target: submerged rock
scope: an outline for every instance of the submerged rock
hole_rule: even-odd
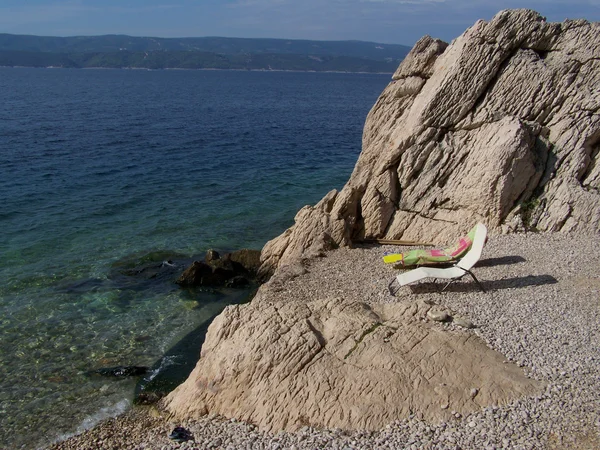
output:
[[[122,289],[144,289],[157,283],[171,283],[181,268],[189,263],[190,258],[184,255],[178,253],[166,251],[153,251],[155,252],[133,254],[113,263],[108,278],[112,286]]]
[[[74,283],[60,285],[59,290],[69,294],[77,294],[106,291],[119,292],[119,301],[124,304],[129,303],[128,297],[130,292],[134,291],[153,290],[169,291],[173,289],[173,281],[185,266],[189,265],[192,259],[188,256],[169,251],[156,251],[145,253],[135,253],[127,256],[111,264],[109,272],[106,278],[93,278],[81,279]]]
[[[267,274],[300,258],[309,257],[332,245],[350,245],[354,239],[375,238],[448,242],[465,233],[477,222],[483,222],[491,232],[533,229],[544,231],[600,231],[600,90],[600,24],[580,20],[551,23],[532,10],[507,10],[499,13],[489,22],[479,21],[449,45],[427,36],[417,43],[402,63],[368,115],[363,134],[363,149],[349,181],[340,192],[331,191],[316,206],[303,208],[295,217],[296,224],[263,248],[261,273]]]
[[[147,374],[150,368],[143,366],[115,366],[117,367],[101,368],[92,371],[89,373],[108,377],[122,378],[127,377],[133,377],[142,376]]]

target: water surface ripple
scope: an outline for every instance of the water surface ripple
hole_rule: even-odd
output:
[[[128,264],[161,264],[163,258],[175,258],[179,271],[195,256],[210,248],[225,250],[247,247],[258,248],[292,224],[296,211],[306,204],[313,204],[332,188],[340,188],[349,176],[360,150],[362,129],[368,111],[389,80],[389,75],[312,73],[194,71],[89,70],[0,68],[0,448],[35,448],[129,405],[136,380],[117,380],[88,376],[87,370],[120,364],[151,365],[184,335],[208,320],[228,304],[242,300],[243,292],[182,290],[173,283],[177,271],[156,277],[127,279],[120,270]]]

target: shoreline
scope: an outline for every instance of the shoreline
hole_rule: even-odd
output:
[[[313,70],[259,69],[234,69],[212,68],[200,68],[194,69],[188,68],[168,67],[155,69],[140,67],[83,67],[39,66],[4,66],[0,65],[0,68],[17,69],[55,69],[78,70],[132,70],[155,71],[169,71],[173,70],[188,71],[217,71],[240,72],[271,72],[294,73],[322,73],[345,74],[376,75],[387,75],[392,76],[394,72],[367,72],[361,71],[357,72],[351,71],[337,71],[329,70],[321,71]]]
[[[600,277],[596,272],[600,259],[588,250],[600,244],[599,235],[530,233],[492,236],[475,271],[489,292],[484,294],[473,288],[468,280],[455,283],[442,295],[432,288],[432,283],[424,283],[413,288],[405,287],[399,297],[391,297],[387,292],[387,282],[397,272],[381,263],[382,251],[395,249],[390,246],[371,246],[333,250],[324,258],[313,260],[308,264],[307,273],[285,283],[282,295],[298,300],[315,294],[325,296],[335,292],[349,300],[357,296],[366,302],[432,301],[468,317],[478,327],[471,331],[488,345],[522,367],[528,376],[547,383],[545,391],[536,397],[517,399],[508,405],[491,405],[465,417],[458,415],[455,420],[433,424],[415,417],[401,418],[377,432],[322,430],[306,427],[294,433],[268,433],[240,421],[212,416],[172,423],[167,414],[154,408],[135,407],[114,419],[110,419],[79,435],[47,447],[52,450],[84,448],[145,448],[149,449],[178,448],[340,448],[512,448],[591,449],[600,447],[600,380],[596,375],[600,360],[594,349],[600,348]],[[176,425],[191,430],[194,440],[179,444],[169,440],[168,435]],[[448,332],[455,332],[452,324],[439,324]]]

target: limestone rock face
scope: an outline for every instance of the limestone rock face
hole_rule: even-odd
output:
[[[490,404],[503,404],[516,397],[540,392],[541,383],[527,378],[517,365],[507,363],[500,354],[488,348],[479,338],[467,332],[447,332],[436,323],[424,321],[430,306],[421,301],[410,303],[369,305],[340,298],[321,299],[310,302],[272,302],[258,298],[248,305],[229,307],[210,326],[199,362],[187,381],[166,398],[166,408],[179,418],[199,417],[209,412],[248,421],[268,430],[296,430],[306,425],[318,427],[377,430],[399,418],[404,418],[414,413],[426,420],[435,421],[449,418],[454,412],[467,413]]]
[[[366,238],[424,240],[445,243],[464,233],[480,220],[493,232],[508,232],[527,228],[543,231],[600,231],[600,24],[580,20],[549,24],[536,12],[528,10],[507,10],[499,13],[489,22],[479,21],[449,45],[429,37],[422,38],[402,63],[368,115],[363,134],[363,149],[350,179],[340,192],[332,191],[315,207],[306,207],[297,214],[295,225],[265,246],[261,255],[263,275],[301,258],[317,255],[327,248],[352,244],[352,240]]]

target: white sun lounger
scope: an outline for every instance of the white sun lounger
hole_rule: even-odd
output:
[[[402,286],[407,285],[426,278],[446,279],[449,280],[442,290],[443,291],[453,282],[468,274],[471,276],[481,290],[485,292],[484,288],[471,271],[473,267],[481,257],[482,251],[486,241],[487,229],[484,224],[478,223],[475,233],[472,246],[464,256],[456,263],[451,267],[444,268],[428,267],[422,267],[400,274],[393,279],[389,286],[390,293],[394,295]],[[396,282],[401,286],[394,291],[392,286]]]

